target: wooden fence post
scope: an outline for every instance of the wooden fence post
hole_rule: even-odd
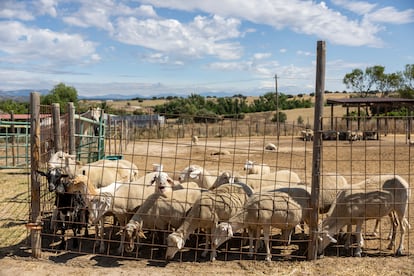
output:
[[[32,257],[36,258],[40,258],[41,254],[41,235],[40,235],[42,227],[41,225],[40,206],[40,183],[39,176],[37,171],[39,169],[40,159],[40,94],[37,92],[32,92],[30,96],[31,126],[31,198],[31,212],[30,223],[27,224],[27,228],[30,229],[32,253]]]
[[[323,96],[325,88],[325,57],[326,48],[325,41],[317,41],[317,54],[316,73],[315,96],[314,123],[314,131],[312,165],[312,177],[311,200],[311,207],[312,209],[309,228],[310,230],[310,238],[308,250],[308,260],[315,260],[317,257],[318,246],[317,248],[318,230],[318,219],[320,184],[320,168],[322,145],[322,127],[321,123],[323,114]]]
[[[63,147],[62,149],[61,129],[60,124],[60,107],[59,103],[53,103],[52,106],[52,111],[54,138],[54,144],[55,152],[60,151],[62,151]]]

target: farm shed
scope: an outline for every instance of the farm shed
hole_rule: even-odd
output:
[[[368,98],[353,98],[331,99],[326,99],[326,104],[330,106],[330,120],[331,130],[335,129],[334,122],[334,106],[339,105],[346,107],[346,130],[351,130],[351,122],[356,119],[357,121],[357,130],[364,130],[364,136],[372,134],[372,132],[376,132],[377,139],[379,139],[379,133],[378,133],[380,121],[382,118],[387,126],[390,118],[385,116],[381,117],[375,117],[376,123],[376,131],[365,129],[361,124],[362,120],[372,119],[369,113],[369,109],[378,111],[383,108],[383,113],[399,108],[406,107],[408,112],[406,134],[408,141],[411,137],[412,124],[414,107],[414,99],[392,98],[378,98],[370,97]],[[351,108],[357,108],[357,116],[355,117],[351,116],[350,111]],[[362,116],[362,109],[366,112],[365,116]]]

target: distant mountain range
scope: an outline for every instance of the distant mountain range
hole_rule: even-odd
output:
[[[11,99],[17,101],[24,102],[29,101],[30,97],[30,93],[35,91],[41,93],[39,94],[44,95],[48,94],[51,90],[44,89],[23,89],[19,90],[12,90],[8,91],[0,90],[0,100],[4,100]],[[182,95],[172,95],[162,94],[149,96],[133,95],[111,94],[104,95],[94,96],[89,96],[79,95],[77,98],[87,100],[127,100],[135,98],[147,99],[164,97],[171,96],[184,96]],[[234,95],[234,92],[206,92],[199,95],[206,97],[230,97]]]

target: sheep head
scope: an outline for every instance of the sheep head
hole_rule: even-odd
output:
[[[213,234],[214,240],[212,241],[215,245],[217,247],[229,239],[233,237],[233,231],[232,227],[229,223],[225,222],[223,222],[215,226],[215,228]]]
[[[246,160],[246,162],[244,166],[244,170],[251,170],[254,166],[254,161]]]
[[[143,231],[142,230],[142,226],[140,223],[136,222],[129,222],[122,231],[125,233],[125,240],[127,244],[125,248],[125,251],[129,253],[133,251],[134,249],[134,243],[135,239],[142,238],[146,239],[146,237]]]
[[[184,248],[185,242],[183,238],[182,234],[181,234],[174,232],[175,233],[171,233],[167,238],[167,243],[166,258],[167,260],[171,260],[175,255],[177,252],[183,248]]]
[[[174,181],[167,173],[163,172],[158,172],[160,173],[156,174],[151,182],[151,184],[156,184],[156,191],[165,196],[167,192],[172,190],[172,188],[174,185]]]
[[[324,230],[319,233],[319,236],[317,242],[318,242],[317,246],[319,255],[322,255],[325,248],[331,243],[337,243],[337,240],[331,236],[328,232],[329,231]]]
[[[235,178],[230,171],[225,171],[218,177],[217,178],[213,185],[208,189],[211,190],[212,190],[224,184],[230,183],[234,183],[235,182]]]
[[[203,173],[203,169],[202,168],[197,166],[191,165],[183,170],[179,177],[179,182],[191,181],[195,179],[200,179]]]

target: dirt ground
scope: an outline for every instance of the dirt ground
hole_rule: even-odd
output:
[[[252,260],[243,255],[222,251],[217,261],[212,262],[200,259],[196,261],[175,259],[168,263],[160,258],[139,258],[108,256],[44,250],[40,259],[32,259],[26,231],[24,226],[28,211],[28,176],[21,172],[5,170],[0,172],[1,189],[0,202],[2,210],[0,214],[0,275],[57,275],[61,274],[70,275],[174,275],[192,273],[199,275],[264,275],[271,274],[294,275],[414,275],[414,227],[409,230],[404,241],[406,254],[401,257],[395,257],[392,250],[386,250],[388,223],[384,218],[379,238],[367,237],[363,257],[357,258],[348,256],[340,247],[330,247],[324,258],[312,261],[303,260],[307,253],[302,251],[302,256],[284,257],[275,256],[272,262],[265,262],[263,255]],[[146,171],[151,171],[153,162],[164,164],[164,170],[176,176],[178,172],[190,164],[202,165],[214,174],[228,169],[242,174],[244,162],[248,159],[267,164],[274,170],[289,168],[296,172],[305,181],[310,182],[312,173],[312,143],[302,141],[295,137],[281,137],[279,142],[273,137],[229,138],[201,138],[196,146],[191,144],[190,138],[163,140],[142,141],[127,145],[124,151],[124,158],[132,161],[139,167],[141,176]],[[377,141],[358,141],[351,143],[347,141],[324,141],[324,146],[321,163],[321,173],[336,172],[343,175],[351,184],[373,175],[389,173],[399,174],[412,184],[414,180],[414,147],[407,146],[404,136],[389,135]],[[268,141],[278,145],[278,151],[263,151],[263,147]],[[411,198],[407,220],[413,222],[414,206]],[[373,228],[373,223],[367,223],[364,227],[367,233]],[[18,204],[23,207],[15,214],[16,207],[10,207]],[[228,152],[231,154],[216,154]]]

